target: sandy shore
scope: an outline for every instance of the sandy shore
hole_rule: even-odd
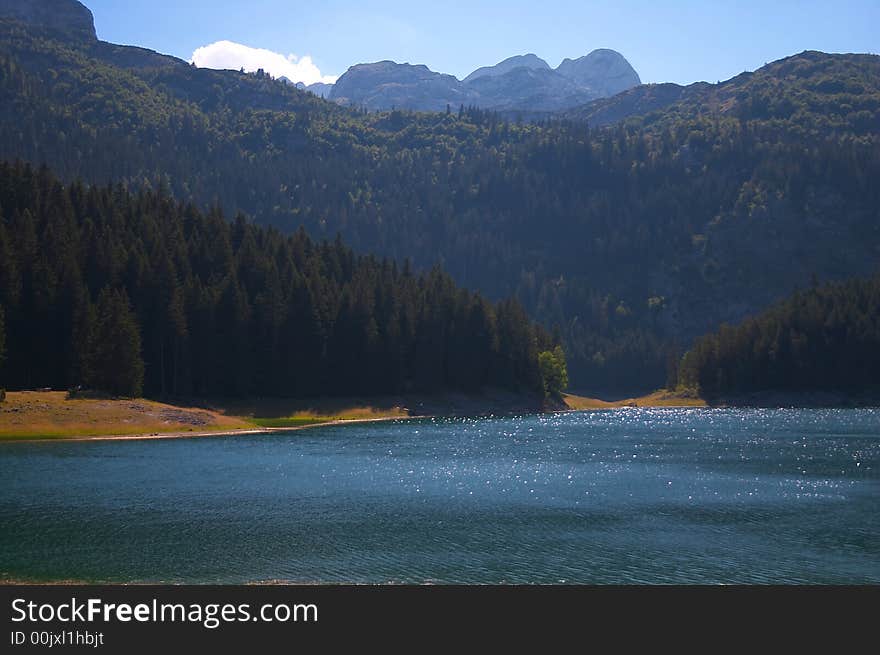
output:
[[[95,435],[45,438],[27,438],[0,440],[0,443],[60,443],[102,441],[132,441],[174,439],[207,438],[212,437],[217,438],[266,434],[304,430],[311,428],[380,422],[404,421],[427,418],[432,418],[428,416],[413,416],[409,417],[390,417],[351,419],[336,419],[295,426],[281,427],[265,427],[245,428],[230,430],[165,432],[144,434]]]
[[[473,395],[452,393],[429,396],[303,400],[283,399],[231,402],[220,407],[208,406],[172,405],[144,399],[68,399],[63,392],[12,392],[0,407],[0,443],[71,442],[209,438],[261,435],[318,427],[407,420],[436,417],[471,417],[618,409],[634,407],[681,407],[706,406],[703,400],[660,391],[645,397],[608,401],[567,394],[556,401],[547,401],[534,394],[517,394],[495,390]]]
[[[10,392],[0,406],[0,442],[131,440],[213,437],[263,434],[314,427],[437,416],[468,416],[534,413],[549,409],[538,394],[513,393],[501,390],[488,390],[475,394],[447,393],[443,394],[303,399],[269,398],[265,399],[215,400],[192,399],[173,403],[144,399],[107,398],[69,398],[64,392],[52,391]]]

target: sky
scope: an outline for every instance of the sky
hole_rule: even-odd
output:
[[[263,68],[277,77],[285,74],[294,81],[332,81],[353,64],[387,59],[418,64],[462,78],[480,66],[491,65],[514,54],[535,53],[555,68],[565,57],[575,58],[598,48],[616,49],[628,59],[644,82],[717,82],[803,50],[880,53],[880,0],[844,0],[820,2],[813,0],[626,0],[595,2],[589,0],[471,1],[452,0],[425,2],[390,0],[82,0],[93,11],[99,39],[116,43],[138,45],[214,68]]]

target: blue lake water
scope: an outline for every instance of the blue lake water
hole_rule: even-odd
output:
[[[421,420],[328,427],[262,436],[148,441],[0,444],[0,576],[12,579],[226,583],[278,580],[300,582],[629,583],[880,583],[880,410],[628,409],[624,410],[475,420]]]

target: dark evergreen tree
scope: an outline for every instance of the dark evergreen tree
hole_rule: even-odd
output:
[[[880,388],[880,276],[869,279],[863,279],[812,287],[736,326],[722,326],[719,331],[700,338],[682,360],[678,377],[681,385],[694,388],[708,396],[769,390],[782,391],[856,391]]]
[[[95,325],[89,350],[89,386],[118,395],[132,397],[140,396],[143,388],[144,364],[141,354],[141,337],[138,325],[125,290],[107,287],[99,294],[96,311]]]
[[[11,211],[0,215],[0,248],[5,242],[9,259],[1,262],[0,302],[6,307],[12,356],[5,371],[10,388],[87,386],[119,395],[137,395],[142,388],[150,396],[205,395],[317,395],[370,394],[492,387],[537,391],[542,387],[536,352],[550,339],[513,300],[495,306],[476,294],[460,289],[439,268],[419,276],[386,260],[357,256],[339,240],[316,244],[301,230],[291,236],[254,225],[241,215],[230,224],[217,209],[204,214],[193,206],[172,201],[164,191],[131,193],[120,187],[61,186],[47,170],[0,163],[0,203]],[[4,215],[13,216],[13,230]]]
[[[4,387],[3,380],[3,367],[6,357],[6,340],[5,317],[5,312],[2,305],[0,305],[0,387]]]

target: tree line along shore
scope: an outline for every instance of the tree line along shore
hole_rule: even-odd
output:
[[[71,399],[84,394],[83,403],[62,405],[71,417],[88,405],[97,416],[58,423],[52,416],[58,398],[47,404],[49,415],[5,402],[6,436],[127,434],[194,430],[172,418],[153,421],[150,410],[117,420],[103,410],[110,397],[189,398],[286,398],[403,396],[429,398],[456,392],[486,401],[484,389],[497,389],[511,396],[506,410],[587,409],[625,405],[680,404],[871,404],[880,368],[880,277],[812,286],[738,325],[723,327],[699,339],[670,370],[670,391],[611,403],[562,395],[568,384],[566,355],[556,337],[531,321],[515,300],[494,303],[461,288],[437,268],[419,273],[390,261],[356,255],[339,241],[316,243],[300,231],[290,236],[253,225],[242,215],[229,223],[218,209],[205,213],[164,193],[60,183],[49,171],[22,164],[0,164],[0,389],[66,388]],[[344,410],[259,416],[247,411],[194,419],[211,430],[281,427],[346,418]],[[405,416],[398,410],[373,410],[367,401],[355,412],[369,418]],[[439,402],[436,413],[456,413]],[[472,404],[466,414],[481,414],[483,409]],[[89,398],[96,390],[106,398]]]
[[[301,231],[287,237],[274,229],[255,226],[241,215],[229,222],[218,209],[207,212],[177,201],[161,190],[132,193],[119,186],[62,185],[46,168],[0,164],[0,385],[10,389],[90,389],[128,397],[301,397],[427,393],[501,388],[512,392],[558,394],[567,382],[564,355],[555,338],[528,318],[516,300],[493,302],[459,287],[439,268],[415,273],[408,264],[356,255],[339,241],[315,243]]]
[[[525,394],[496,389],[472,393],[452,393],[364,398],[282,399],[227,399],[209,403],[165,403],[141,398],[73,397],[62,391],[9,392],[0,407],[0,441],[62,440],[103,438],[114,439],[211,436],[260,433],[331,424],[348,424],[368,421],[439,417],[469,417],[574,410],[608,409],[635,405],[700,405],[700,400],[665,395],[609,402],[566,394],[554,403],[548,405],[540,394]]]

